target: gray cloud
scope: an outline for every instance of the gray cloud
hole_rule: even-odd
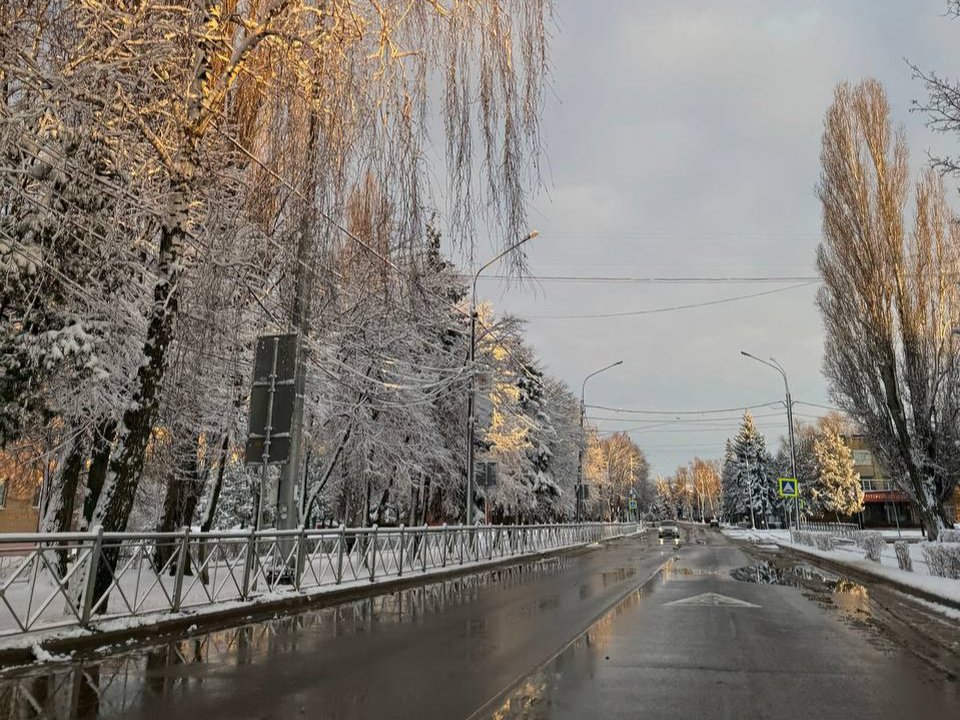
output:
[[[550,186],[534,203],[531,224],[543,233],[528,252],[536,274],[627,275],[812,275],[820,222],[815,192],[822,118],[837,81],[874,75],[886,84],[897,120],[905,124],[917,172],[927,149],[953,150],[953,138],[934,136],[923,127],[923,117],[908,112],[910,100],[922,94],[903,58],[949,73],[960,24],[943,18],[944,0],[777,3],[761,0],[697,1],[559,0],[554,45],[554,94],[543,121],[549,144]],[[738,406],[780,398],[783,389],[777,374],[739,356],[740,349],[780,359],[790,374],[796,400],[827,403],[827,387],[820,373],[822,330],[813,301],[816,288],[804,288],[741,302],[658,315],[602,320],[529,320],[529,336],[551,370],[578,389],[585,374],[617,358],[625,365],[590,382],[588,402],[610,406],[675,410]],[[691,303],[760,291],[769,286],[543,284],[542,288],[505,289],[489,279],[480,290],[502,310],[525,316],[623,311]],[[725,428],[685,433],[677,426],[634,432],[656,472],[667,473],[696,454],[718,458],[736,423],[725,420]],[[785,429],[785,421],[775,417],[759,421],[772,445]],[[620,415],[604,423],[605,430],[642,424]]]

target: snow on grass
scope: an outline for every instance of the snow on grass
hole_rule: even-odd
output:
[[[913,572],[900,570],[892,542],[882,548],[879,563],[866,560],[864,550],[847,538],[836,537],[836,549],[827,551],[791,542],[789,530],[747,530],[736,528],[724,528],[723,533],[731,538],[760,543],[775,543],[782,547],[799,549],[804,552],[903,584],[955,603],[960,603],[960,580],[949,579],[930,575],[920,543],[910,543],[909,549],[914,568]]]

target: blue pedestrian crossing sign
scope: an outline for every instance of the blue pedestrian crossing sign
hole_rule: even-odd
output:
[[[629,509],[632,510],[636,510],[637,508],[637,500],[633,499],[629,499]]]
[[[798,488],[799,484],[795,478],[779,478],[779,495],[782,497],[787,497],[794,498],[798,496]]]

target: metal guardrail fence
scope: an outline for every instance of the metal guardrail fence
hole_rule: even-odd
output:
[[[461,526],[314,530],[153,533],[81,533],[0,535],[0,616],[0,637],[56,628],[90,625],[92,621],[187,611],[225,603],[247,602],[273,593],[308,594],[329,586],[369,582],[456,565],[489,562],[632,534],[641,528],[637,523],[590,523],[582,524],[465,527]],[[109,587],[98,591],[96,577],[109,569]]]
[[[856,524],[850,523],[830,523],[801,521],[801,531],[816,532],[827,532],[844,537],[852,537],[854,532],[860,531],[860,527]]]

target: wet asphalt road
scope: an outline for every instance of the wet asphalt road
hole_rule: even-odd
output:
[[[729,570],[748,566],[741,578],[767,580],[780,578],[780,569],[764,567],[717,533],[694,529],[679,549],[658,546],[655,536],[617,542],[595,550],[514,569],[498,571],[153,647],[121,652],[99,660],[33,669],[0,679],[0,718],[44,717],[151,718],[436,718],[559,719],[608,718],[905,718],[960,717],[960,683],[935,662],[924,661],[888,633],[870,592],[856,584],[815,576],[800,587],[734,580]],[[665,563],[668,563],[641,592],[635,588]],[[954,658],[959,645],[947,647],[945,658]],[[933,628],[949,640],[950,627]]]
[[[884,609],[865,587],[802,565],[787,575],[744,554],[715,531],[703,534],[706,544],[688,544],[662,575],[642,591],[630,595],[560,655],[530,675],[508,695],[477,717],[571,720],[590,717],[680,719],[766,718],[820,720],[960,718],[960,683],[956,677],[958,626],[934,613],[908,608],[906,598],[895,600],[900,612],[938,626],[932,629],[950,650],[946,652],[950,668],[921,658],[902,644],[912,642],[933,659],[937,655],[921,637],[899,637],[885,624]],[[798,587],[767,583],[792,578],[798,581]],[[753,582],[734,580],[729,571],[742,568],[737,576]],[[776,549],[765,553],[776,558]]]
[[[648,535],[529,565],[445,582],[345,605],[111,656],[99,661],[42,669],[0,680],[0,717],[32,717],[34,707],[49,717],[144,718],[348,718],[464,718],[546,660],[633,590],[675,554]]]

